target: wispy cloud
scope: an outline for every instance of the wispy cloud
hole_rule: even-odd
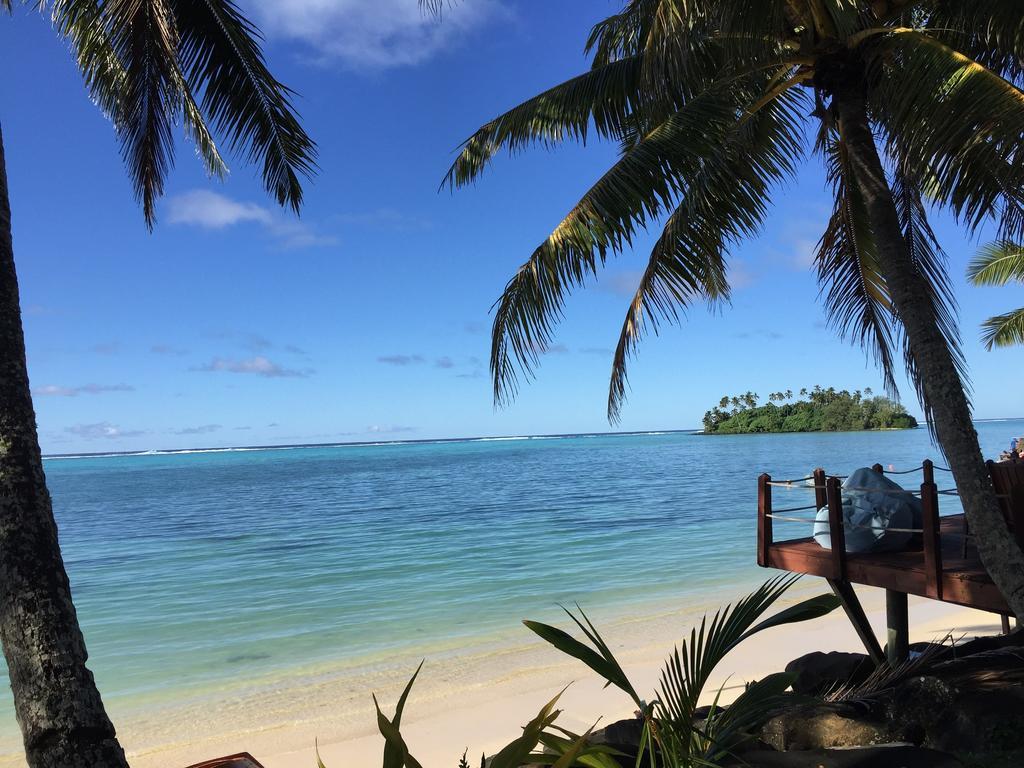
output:
[[[633,298],[643,273],[638,270],[625,270],[614,272],[606,272],[601,275],[597,284],[598,289],[625,298]]]
[[[378,363],[397,366],[405,366],[422,364],[426,361],[423,356],[416,354],[412,355],[400,354],[380,356],[376,360]]]
[[[150,347],[150,353],[162,355],[183,356],[188,354],[188,350],[171,345],[165,344],[155,344]]]
[[[585,347],[579,349],[579,352],[583,354],[605,356],[613,354],[613,349],[602,347]]]
[[[238,201],[212,190],[197,189],[168,198],[167,204],[167,217],[170,224],[194,226],[209,230],[221,230],[241,224],[254,223],[261,226],[274,237],[278,245],[285,248],[298,248],[337,244],[337,239],[330,235],[320,234],[306,222],[291,218],[282,212],[255,203]]]
[[[222,425],[218,424],[208,424],[192,427],[187,427],[173,431],[173,434],[178,435],[197,435],[213,433],[222,429]]]
[[[406,213],[390,208],[381,208],[376,210],[360,212],[348,212],[335,215],[329,220],[336,221],[343,225],[375,230],[384,230],[392,232],[419,232],[431,229],[433,225],[431,220],[421,216]]]
[[[300,370],[286,368],[264,356],[258,355],[250,358],[238,359],[218,357],[201,366],[190,369],[205,372],[222,372],[240,374],[251,374],[269,378],[303,378],[309,376],[313,371],[308,369]]]
[[[376,434],[390,434],[407,433],[416,431],[417,427],[394,425],[371,425],[365,430],[369,433]]]
[[[90,348],[92,352],[103,355],[112,355],[118,353],[121,347],[120,343],[116,342],[102,342],[94,345]]]
[[[92,395],[114,392],[128,392],[136,390],[133,386],[121,383],[108,385],[92,383],[73,387],[52,385],[34,388],[32,392],[34,396],[49,396],[72,397],[85,394]]]
[[[98,423],[80,424],[65,428],[65,432],[84,439],[96,439],[105,438],[109,439],[134,437],[146,434],[145,430],[126,430],[117,425],[106,422],[96,422]]]
[[[451,46],[453,41],[477,29],[506,12],[497,0],[475,0],[463,3],[454,3],[446,10],[442,21],[425,14],[417,0],[275,0],[256,4],[256,10],[263,28],[269,36],[295,39],[311,47],[317,59],[324,63],[337,62],[352,69],[383,69],[419,64]]]
[[[450,369],[455,367],[455,363],[451,358],[447,356],[439,357],[435,362],[435,366],[439,368],[446,369]]]
[[[733,333],[733,337],[739,339],[745,339],[758,338],[770,340],[778,340],[784,338],[783,334],[777,331],[761,329],[756,330]]]

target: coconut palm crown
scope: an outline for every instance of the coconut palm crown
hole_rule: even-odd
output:
[[[698,302],[725,303],[730,297],[728,258],[742,242],[758,234],[772,205],[808,158],[823,162],[832,191],[832,214],[823,221],[814,263],[828,320],[841,336],[864,346],[881,367],[887,388],[895,395],[896,367],[902,358],[926,415],[951,465],[984,562],[1015,613],[1024,617],[1024,553],[1005,533],[974,429],[946,260],[927,218],[931,208],[947,211],[970,233],[995,230],[999,239],[1019,242],[1024,225],[1024,163],[1019,155],[1024,128],[1024,2],[1010,0],[627,0],[620,11],[595,25],[587,42],[591,69],[530,99],[483,125],[464,143],[445,181],[456,188],[477,179],[496,154],[596,138],[617,143],[620,155],[512,277],[495,306],[490,364],[496,403],[513,399],[523,377],[531,378],[551,340],[569,294],[593,278],[613,255],[630,248],[638,232],[657,224],[662,228],[625,316],[612,363],[607,410],[611,422],[618,420],[627,390],[627,363],[643,336]]]
[[[608,408],[611,419],[618,417],[626,389],[626,362],[647,327],[653,330],[696,300],[724,301],[729,297],[727,256],[744,240],[757,235],[773,199],[812,151],[823,157],[834,192],[834,213],[823,225],[815,261],[826,308],[837,330],[866,344],[878,358],[889,385],[893,386],[893,341],[901,329],[875,255],[876,246],[832,99],[837,87],[862,88],[915,264],[929,282],[936,317],[959,361],[954,308],[943,255],[927,220],[925,202],[950,210],[971,230],[995,219],[1003,233],[1022,229],[1020,194],[1024,165],[1012,162],[1024,128],[1024,93],[1020,91],[1024,36],[1024,6],[1012,0],[867,2],[856,0],[630,0],[621,12],[596,25],[587,43],[592,69],[527,101],[484,125],[466,142],[445,181],[459,187],[477,178],[500,148],[516,152],[529,145],[549,146],[594,135],[620,144],[620,158],[581,199],[513,277],[496,305],[491,362],[496,398],[501,403],[515,395],[520,372],[530,376],[551,339],[567,294],[598,272],[609,256],[629,247],[636,232],[664,219],[663,229],[627,313],[615,354]]]

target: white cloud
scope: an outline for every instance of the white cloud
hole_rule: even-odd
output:
[[[168,219],[169,223],[203,228],[209,230],[222,230],[239,224],[254,223],[263,227],[276,239],[278,246],[289,249],[338,244],[337,238],[319,233],[309,224],[281,211],[249,202],[238,201],[214,191],[201,189],[196,189],[169,198],[167,202]]]
[[[33,389],[32,393],[36,396],[52,396],[73,397],[82,394],[99,394],[113,392],[127,392],[134,391],[134,387],[127,384],[102,385],[98,384],[86,384],[72,387],[49,385]]]
[[[118,426],[107,422],[99,422],[88,424],[80,424],[65,428],[65,432],[72,434],[84,439],[94,439],[105,438],[110,439],[139,436],[146,433],[141,430],[125,430]]]
[[[376,434],[392,434],[407,433],[416,431],[416,427],[396,425],[371,425],[365,430],[369,433]]]
[[[355,69],[382,69],[419,64],[452,45],[453,41],[479,28],[500,15],[507,14],[498,0],[469,0],[447,5],[440,20],[423,11],[418,0],[251,0],[264,33],[269,36],[300,41],[313,49],[317,59],[325,63],[335,61]]]
[[[312,371],[291,369],[286,368],[261,355],[243,359],[215,358],[208,363],[192,370],[208,372],[223,372],[243,374],[252,374],[270,378],[277,378],[288,377],[299,378],[308,376]]]
[[[197,189],[168,198],[168,221],[173,224],[187,224],[209,229],[220,229],[244,222],[254,222],[269,224],[272,218],[269,210],[253,203],[239,202],[213,191]]]

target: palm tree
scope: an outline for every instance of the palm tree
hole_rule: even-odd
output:
[[[121,142],[123,157],[149,227],[155,222],[155,206],[173,161],[174,127],[179,118],[211,174],[222,174],[226,167],[212,136],[211,127],[248,160],[261,163],[265,186],[278,202],[298,211],[303,197],[300,177],[314,171],[315,146],[300,126],[291,106],[291,91],[273,78],[265,65],[258,31],[230,0],[53,0],[51,11],[54,30],[71,46],[91,97],[111,119]],[[11,216],[3,147],[0,135],[0,446],[0,632],[28,763],[33,768],[122,768],[127,763],[86,662],[87,656],[58,542],[57,529],[45,480],[30,391],[11,233]],[[0,0],[2,8],[12,11],[12,0]]]
[[[1024,2],[1009,0],[627,0],[620,12],[595,25],[587,43],[592,68],[489,121],[465,142],[445,181],[455,188],[475,180],[501,148],[514,154],[532,145],[549,146],[595,136],[619,144],[619,157],[513,276],[496,304],[490,361],[496,402],[513,398],[523,377],[530,378],[551,340],[567,296],[633,242],[636,233],[659,220],[664,225],[624,320],[613,361],[607,415],[616,422],[627,391],[627,363],[642,337],[698,301],[720,304],[729,300],[728,254],[760,231],[768,210],[808,157],[808,135],[832,185],[834,203],[815,256],[826,314],[840,335],[864,346],[878,363],[891,394],[896,394],[896,363],[901,354],[925,413],[953,470],[984,563],[1015,614],[1024,619],[1024,553],[1007,534],[973,428],[953,299],[943,253],[927,219],[927,204],[951,212],[969,231],[994,224],[1001,239],[1019,242],[1024,228],[1024,163],[1019,162],[1024,123]]]
[[[973,284],[981,286],[1002,286],[1014,281],[1024,284],[1024,246],[1004,241],[986,246],[971,263],[968,268],[968,277]],[[987,319],[982,326],[982,338],[987,348],[991,350],[995,346],[1009,346],[1017,344],[1024,344],[1024,307]]]

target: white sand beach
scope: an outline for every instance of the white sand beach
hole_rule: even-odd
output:
[[[321,756],[328,768],[359,768],[379,765],[383,742],[377,731],[370,692],[374,692],[388,714],[419,658],[394,658],[375,668],[341,669],[300,679],[282,679],[279,685],[221,701],[207,700],[148,715],[114,712],[122,739],[134,768],[173,768],[225,754],[248,751],[269,768],[312,768],[315,764],[314,741],[319,741]],[[467,747],[471,761],[506,744],[549,698],[571,682],[561,701],[563,727],[583,730],[599,719],[605,724],[631,715],[630,701],[615,688],[602,689],[601,681],[580,663],[543,644],[523,628],[520,642],[464,649],[428,657],[405,710],[402,729],[413,754],[428,768],[453,768]],[[858,639],[840,609],[829,616],[812,622],[766,631],[737,649],[723,663],[711,686],[725,685],[726,693],[741,690],[744,682],[781,669],[792,659],[814,650],[861,650]],[[599,627],[639,690],[653,690],[664,658],[704,609],[620,619]],[[996,633],[999,629],[998,616],[912,597],[910,605],[912,641],[934,640],[952,632],[956,637]],[[876,630],[883,637],[884,607],[881,591],[862,589],[860,594]],[[788,594],[786,603],[822,590],[825,583],[806,580]]]

